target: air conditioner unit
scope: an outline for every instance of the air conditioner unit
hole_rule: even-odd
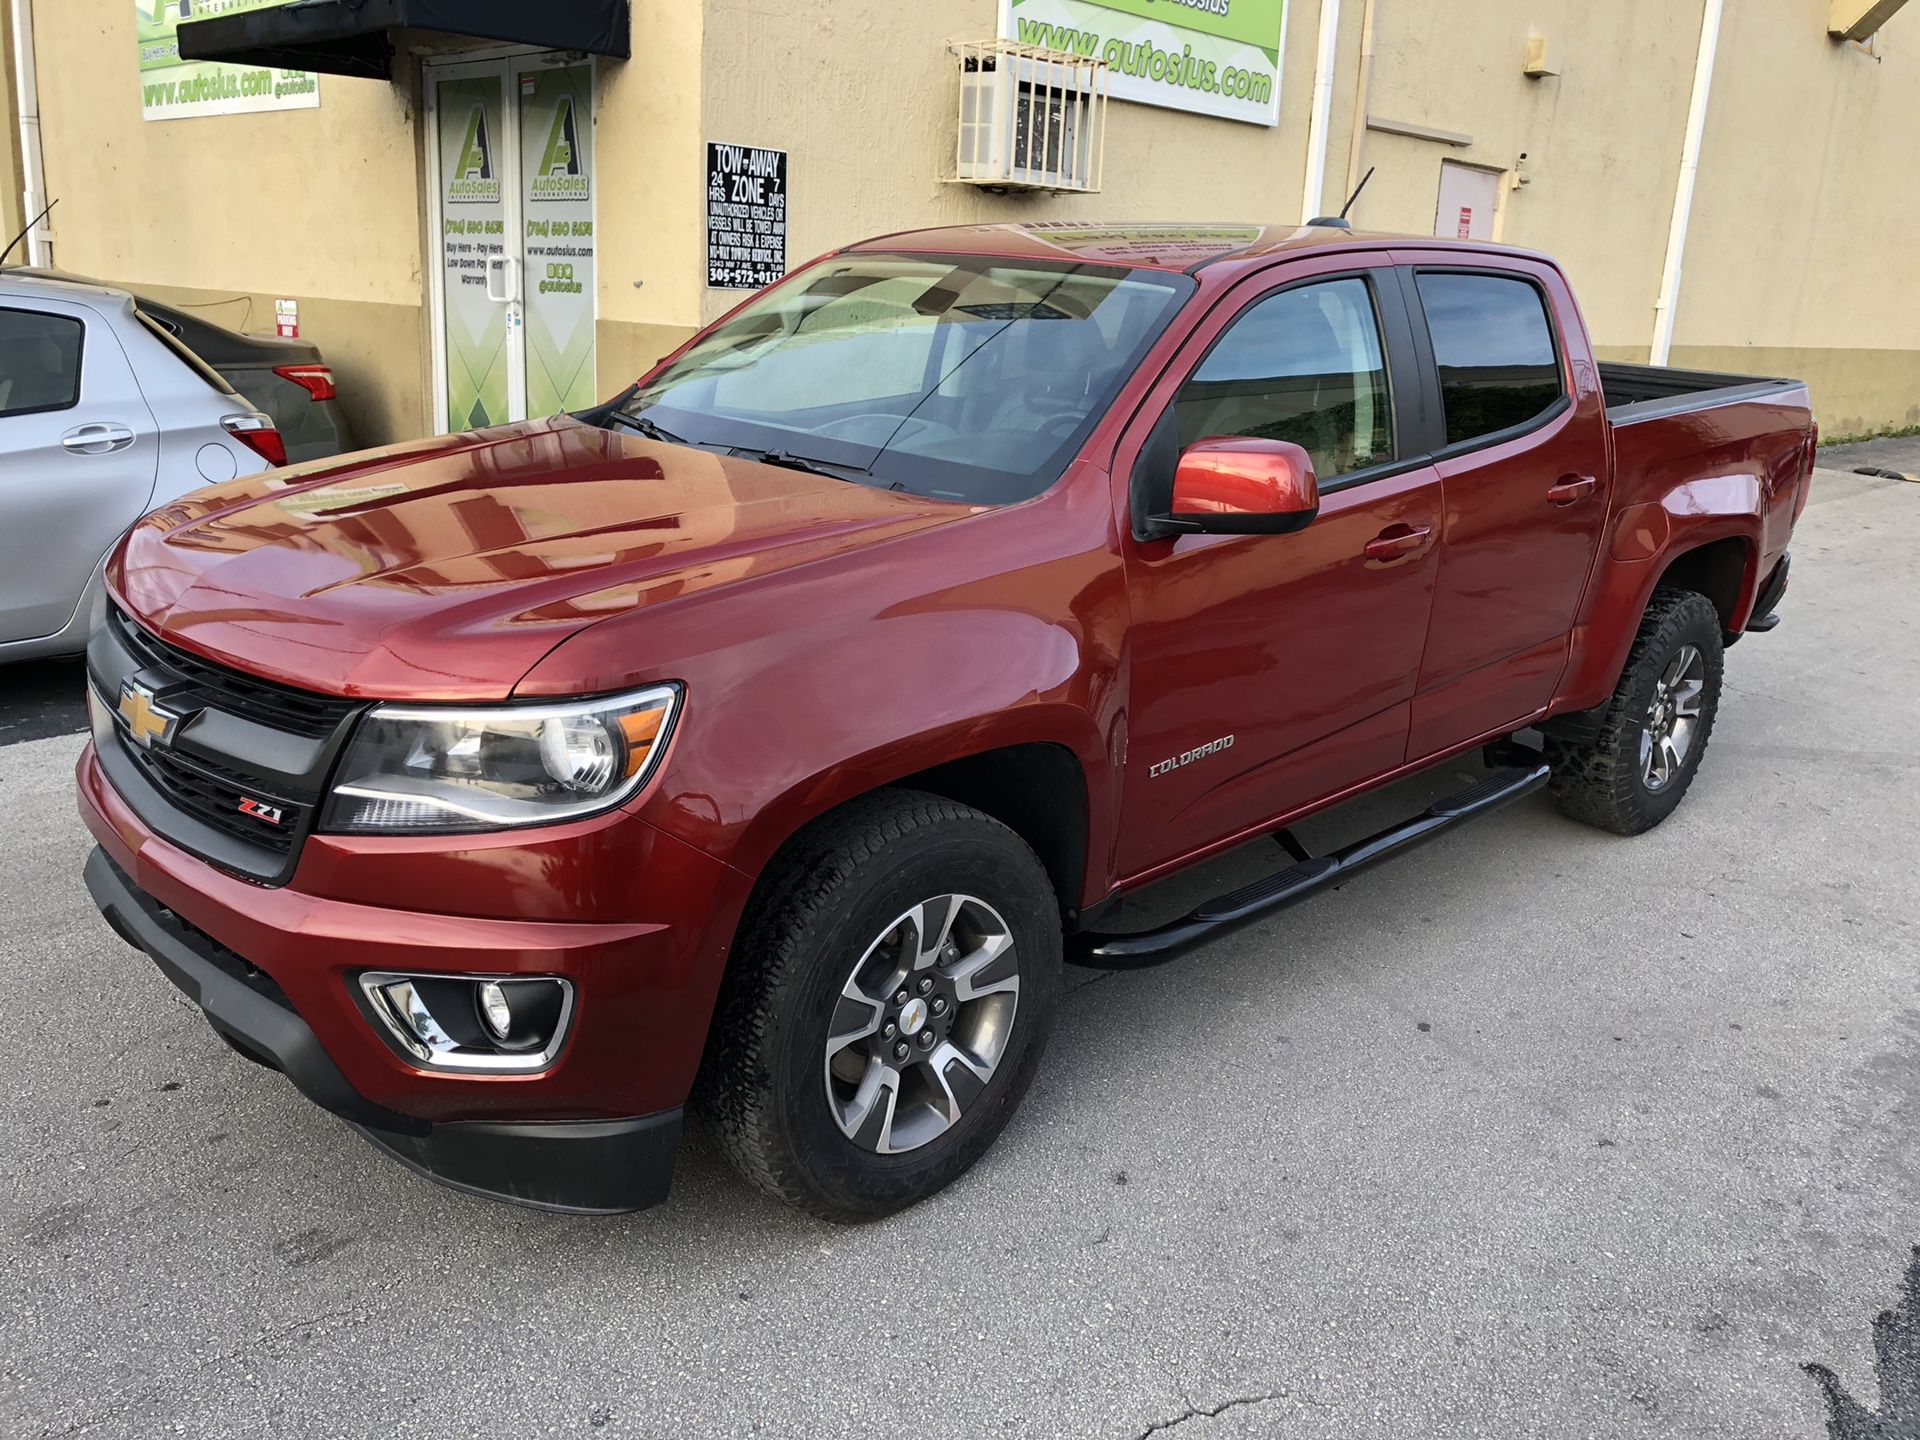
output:
[[[1108,70],[1103,61],[1002,40],[958,43],[953,47],[961,62],[955,181],[998,190],[1030,190],[1090,193],[1100,189]]]

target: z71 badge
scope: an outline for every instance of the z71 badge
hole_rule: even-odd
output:
[[[1231,748],[1235,739],[1234,735],[1229,734],[1188,751],[1176,757],[1149,765],[1149,778],[1157,778],[1199,760]]]
[[[274,826],[284,825],[285,816],[283,808],[265,803],[249,797],[242,797],[237,808],[241,814],[247,815]]]

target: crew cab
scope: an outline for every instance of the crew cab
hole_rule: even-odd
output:
[[[85,876],[104,917],[200,1005],[218,1033],[413,1168],[453,1186],[545,1208],[620,1212],[663,1199],[689,1108],[753,1185],[828,1218],[880,1215],[937,1191],[992,1144],[1036,1071],[1067,964],[1155,964],[1541,788],[1574,817],[1628,835],[1660,823],[1696,780],[1720,698],[1725,647],[1775,624],[1817,438],[1801,384],[1597,363],[1566,276],[1539,253],[1320,227],[978,227],[896,234],[834,252],[748,300],[601,408],[236,480],[169,504],[134,528],[108,569],[111,603],[88,653],[94,735],[78,764],[79,809],[98,842]],[[1312,856],[1289,825],[1438,761],[1476,752],[1487,778],[1353,847]],[[1116,900],[1227,848],[1273,836],[1291,852],[1272,874],[1145,933],[1115,928]]]

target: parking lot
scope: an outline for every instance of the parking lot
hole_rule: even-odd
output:
[[[931,1203],[868,1228],[831,1228],[758,1198],[693,1137],[667,1207],[614,1221],[563,1218],[471,1200],[416,1179],[218,1040],[153,967],[98,921],[79,879],[88,844],[69,795],[79,720],[57,666],[0,678],[0,963],[10,1098],[0,1116],[5,1281],[0,1290],[0,1431],[12,1435],[993,1435],[1082,1436],[1823,1435],[1828,1411],[1806,1363],[1825,1364],[1867,1412],[1920,1375],[1896,1335],[1877,1369],[1873,1319],[1897,1303],[1920,1228],[1920,768],[1912,738],[1920,703],[1919,485],[1823,470],[1798,536],[1785,624],[1730,653],[1726,697],[1701,779],[1673,821],[1634,841],[1578,827],[1537,798],[1168,968],[1119,976],[1076,971],[1049,1058],[1022,1112],[989,1159]],[[1259,872],[1277,851],[1256,849],[1217,867]]]

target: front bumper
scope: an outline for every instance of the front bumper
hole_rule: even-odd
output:
[[[639,1209],[666,1197],[685,1102],[698,1064],[728,942],[750,883],[738,873],[620,812],[522,845],[406,839],[309,844],[290,886],[263,887],[187,854],[153,831],[113,789],[89,746],[78,765],[79,810],[100,846],[87,865],[87,883],[107,921],[201,1006],[215,1030],[246,1055],[283,1072],[302,1092],[413,1169],[457,1188],[543,1208],[596,1212]],[[573,982],[578,1009],[564,1045],[551,1067],[531,1075],[424,1071],[396,1052],[356,999],[357,977],[368,969],[412,973],[551,974]]]
[[[534,1207],[578,1213],[618,1213],[646,1208],[667,1198],[682,1125],[681,1109],[615,1121],[543,1123],[431,1122],[377,1105],[354,1089],[275,981],[138,890],[102,849],[95,847],[85,867],[86,884],[104,918],[119,936],[148,955],[172,983],[199,1005],[215,1032],[248,1057],[283,1073],[308,1099],[352,1124],[367,1138],[419,1174],[464,1191]]]

